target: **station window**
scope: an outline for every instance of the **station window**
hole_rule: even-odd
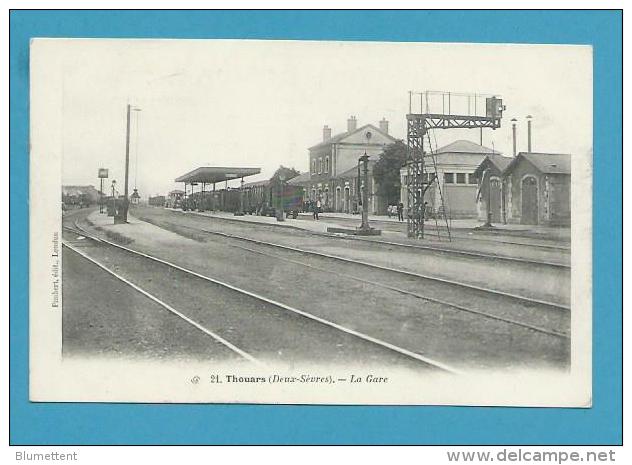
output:
[[[456,183],[459,184],[465,184],[466,182],[466,173],[457,173],[456,178]]]
[[[435,180],[436,176],[436,174],[434,173],[430,173],[424,172],[426,173],[423,173],[422,181],[424,184],[431,183]]]
[[[329,157],[326,157],[325,160],[325,173],[328,173],[329,171]]]
[[[313,160],[312,163],[312,174],[316,174],[316,162],[317,164],[316,160]]]
[[[444,173],[444,180],[445,184],[454,184],[454,173]]]
[[[318,173],[321,174],[323,169],[323,162],[322,158],[319,158],[318,162],[319,166]]]
[[[478,182],[478,180],[475,173],[469,173],[468,176],[468,183],[471,184],[477,184]]]

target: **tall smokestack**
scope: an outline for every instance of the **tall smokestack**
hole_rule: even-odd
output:
[[[517,153],[517,149],[516,132],[516,125],[517,121],[516,117],[511,119],[512,125],[512,131],[513,151],[513,157],[516,157]]]
[[[529,115],[525,118],[527,118],[528,132],[528,152],[531,153],[532,151],[532,117],[533,116]]]
[[[352,132],[356,130],[357,128],[357,121],[355,116],[350,116],[350,117],[347,121],[347,132]]]
[[[323,130],[323,141],[325,142],[331,139],[332,132],[331,128],[328,127],[328,125],[324,125]]]
[[[388,134],[389,126],[389,122],[383,117],[381,121],[379,123],[379,127],[381,132]]]

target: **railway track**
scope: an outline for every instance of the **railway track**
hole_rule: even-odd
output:
[[[179,224],[174,224],[174,226],[236,240],[271,247],[276,249],[294,252],[306,255],[325,258],[337,261],[366,267],[378,270],[385,271],[443,284],[470,291],[474,291],[505,298],[525,303],[529,305],[540,305],[558,310],[569,311],[570,307],[564,304],[529,297],[475,285],[409,271],[376,264],[325,253],[300,248],[251,238],[228,233],[183,225]]]
[[[160,306],[218,342],[247,361],[260,365],[264,365],[263,363],[245,351],[236,346],[209,329],[195,321],[154,295],[128,280],[122,276],[86,254],[66,241],[62,241],[62,246],[72,251],[99,268],[130,287],[135,291],[143,295]],[[103,244],[104,240],[92,237],[90,238]],[[81,234],[81,232],[72,231],[77,234]]]
[[[570,270],[570,264],[561,262],[540,260],[467,250],[450,248],[433,245],[414,244],[355,236],[351,235],[344,235],[332,233],[311,231],[293,226],[279,225],[272,223],[264,223],[267,226],[287,228],[293,228],[312,235],[338,239],[343,240],[352,240],[370,243],[382,246],[421,250],[446,255],[488,260],[496,262],[505,262],[515,264],[523,264],[533,266],[539,266],[566,270]],[[565,254],[570,251],[570,247],[562,247],[551,245],[518,242],[500,241],[492,239],[480,238],[474,238],[470,236],[453,236],[457,238],[477,240],[510,245],[517,245],[528,247],[542,248],[559,252]],[[245,223],[253,224],[250,222],[215,216],[211,218],[243,225]],[[184,214],[184,212],[175,210],[176,213]],[[199,216],[206,217],[204,214]]]
[[[139,257],[160,264],[194,279],[209,283],[231,292],[243,298],[254,300],[262,304],[302,318],[356,339],[414,362],[425,368],[453,374],[460,374],[459,370],[446,364],[402,347],[349,328],[286,304],[208,276],[199,273],[155,256],[134,250],[130,248],[93,235],[79,225],[75,219],[73,227],[64,225],[62,229],[76,235],[80,235],[105,247],[111,247],[135,257]],[[249,353],[196,322],[155,296],[86,254],[71,245],[67,241],[63,241],[63,245],[80,254],[102,269],[178,316],[236,352],[242,357],[254,362],[261,363]]]
[[[369,239],[361,237],[349,236],[356,240],[384,245],[435,252],[444,254],[476,258],[489,259],[495,261],[501,261],[512,263],[517,263],[540,266],[550,267],[570,270],[570,265],[564,263],[529,259],[520,257],[511,257],[507,256],[462,250],[451,249],[427,245],[408,244],[392,241]]]
[[[546,327],[542,325],[534,324],[517,319],[492,313],[483,309],[452,302],[429,294],[425,294],[381,281],[369,279],[335,271],[334,267],[322,267],[248,247],[235,243],[235,241],[244,242],[290,252],[299,253],[304,256],[313,256],[340,261],[345,263],[367,267],[377,270],[403,274],[414,277],[459,287],[468,291],[472,291],[494,295],[518,301],[522,304],[527,304],[531,307],[536,306],[561,310],[567,313],[568,307],[553,303],[479,287],[401,270],[331,255],[269,242],[201,228],[171,223],[172,227],[185,229],[225,238],[234,241],[229,245],[246,251],[323,272],[333,274],[369,285],[386,289],[422,300],[436,303],[443,306],[489,319],[499,321],[509,325],[518,326],[526,329],[558,338],[569,339],[568,332]],[[500,305],[497,301],[496,305]]]

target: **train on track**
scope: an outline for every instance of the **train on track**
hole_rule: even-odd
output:
[[[182,191],[171,191],[164,201],[164,206],[168,208],[175,208],[184,210],[242,212],[246,214],[254,214],[266,216],[276,216],[278,211],[282,211],[289,215],[295,215],[308,209],[307,205],[303,200],[303,188],[286,184],[281,185],[273,183],[269,180],[245,184],[242,188],[230,188],[213,191],[186,193]]]

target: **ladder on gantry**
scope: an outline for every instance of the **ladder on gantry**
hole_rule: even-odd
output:
[[[500,127],[502,113],[505,109],[502,103],[502,99],[495,95],[453,93],[449,92],[434,92],[428,91],[421,93],[409,91],[409,112],[407,116],[407,176],[406,180],[408,195],[408,216],[407,228],[409,237],[424,238],[424,230],[427,213],[426,191],[435,183],[439,193],[441,213],[445,221],[448,239],[451,240],[450,225],[440,181],[439,182],[435,155],[428,131],[438,129],[466,129],[487,128],[496,129]],[[426,165],[426,154],[424,147],[426,138],[430,153],[430,160],[434,171],[432,180]],[[420,95],[419,112],[413,112],[413,95]],[[430,99],[440,103],[437,111],[430,112]],[[437,235],[440,235],[436,208],[433,209]]]
[[[425,214],[426,219],[429,216],[434,219],[436,235],[438,240],[442,241],[442,230],[445,226],[444,234],[449,242],[451,239],[451,230],[449,209],[447,209],[442,186],[439,176],[437,165],[435,150],[437,147],[435,135],[435,142],[434,149],[429,131],[425,131],[428,144],[430,160],[432,164],[432,171],[428,170],[427,180],[421,179],[426,182],[424,189],[424,193],[434,186],[436,190],[432,204],[433,208],[429,215]],[[437,193],[439,198],[437,209]],[[441,218],[442,224],[439,223]]]

